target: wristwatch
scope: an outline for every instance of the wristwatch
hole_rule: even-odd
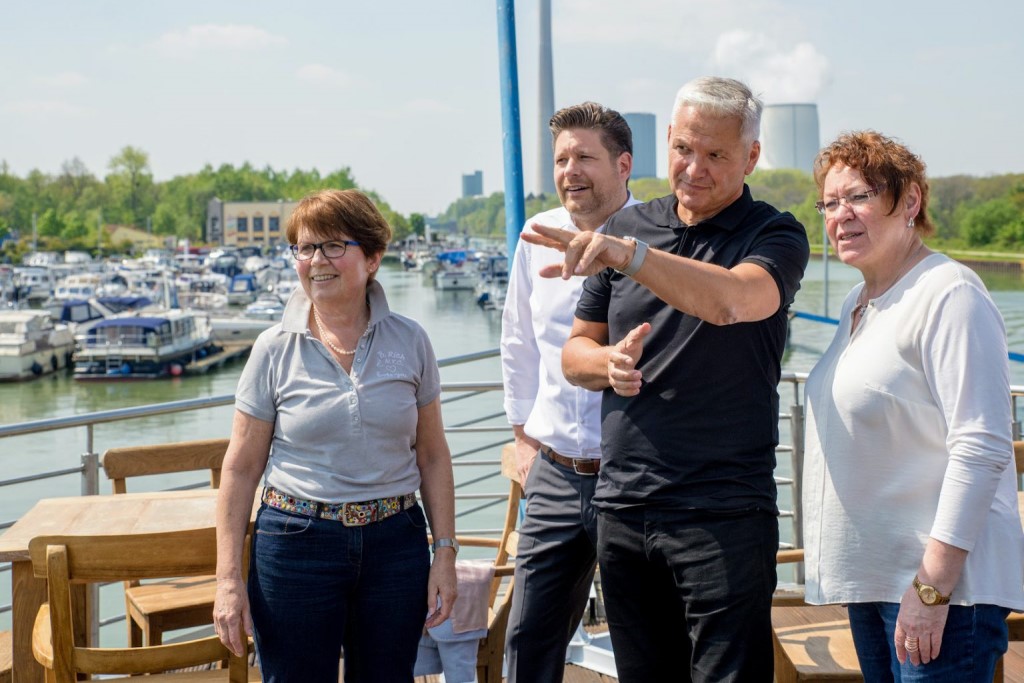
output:
[[[457,540],[453,538],[440,538],[435,540],[431,547],[431,551],[435,553],[440,548],[449,547],[453,549],[456,555],[459,553],[460,546]]]
[[[933,586],[921,582],[917,576],[914,577],[913,586],[917,592],[922,603],[929,606],[938,606],[950,603],[950,596],[943,595]]]
[[[631,260],[625,268],[615,270],[630,278],[639,271],[645,259],[648,249],[647,243],[639,240],[632,236],[626,236],[621,239],[635,243],[635,249]]]

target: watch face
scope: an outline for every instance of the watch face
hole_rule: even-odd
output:
[[[937,591],[929,586],[922,586],[920,590],[920,597],[925,604],[932,605],[936,603],[938,599]]]

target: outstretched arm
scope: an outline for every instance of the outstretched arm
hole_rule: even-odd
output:
[[[761,266],[751,263],[741,263],[731,268],[701,262],[650,248],[642,265],[632,278],[650,290],[661,300],[680,311],[717,325],[759,321],[773,315],[782,303],[779,288],[772,276]],[[544,277],[564,277],[592,275],[606,268],[623,269],[631,262],[636,244],[628,240],[592,232],[575,233],[560,229],[534,225],[535,234],[523,234],[522,239],[537,245],[558,249],[565,254],[564,262],[540,270]]]

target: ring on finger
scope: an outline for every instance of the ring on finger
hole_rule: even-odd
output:
[[[915,652],[919,650],[919,639],[916,637],[906,637],[904,643],[905,649],[909,652]]]

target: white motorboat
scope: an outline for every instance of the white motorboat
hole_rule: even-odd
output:
[[[74,349],[75,340],[67,325],[54,323],[47,310],[0,310],[0,380],[18,380],[32,378],[67,367]]]
[[[114,316],[98,322],[79,338],[79,348],[74,357],[74,379],[116,379],[149,378],[182,375],[189,364],[220,351],[220,347],[213,341],[208,318],[196,312],[179,309],[144,311]]]

